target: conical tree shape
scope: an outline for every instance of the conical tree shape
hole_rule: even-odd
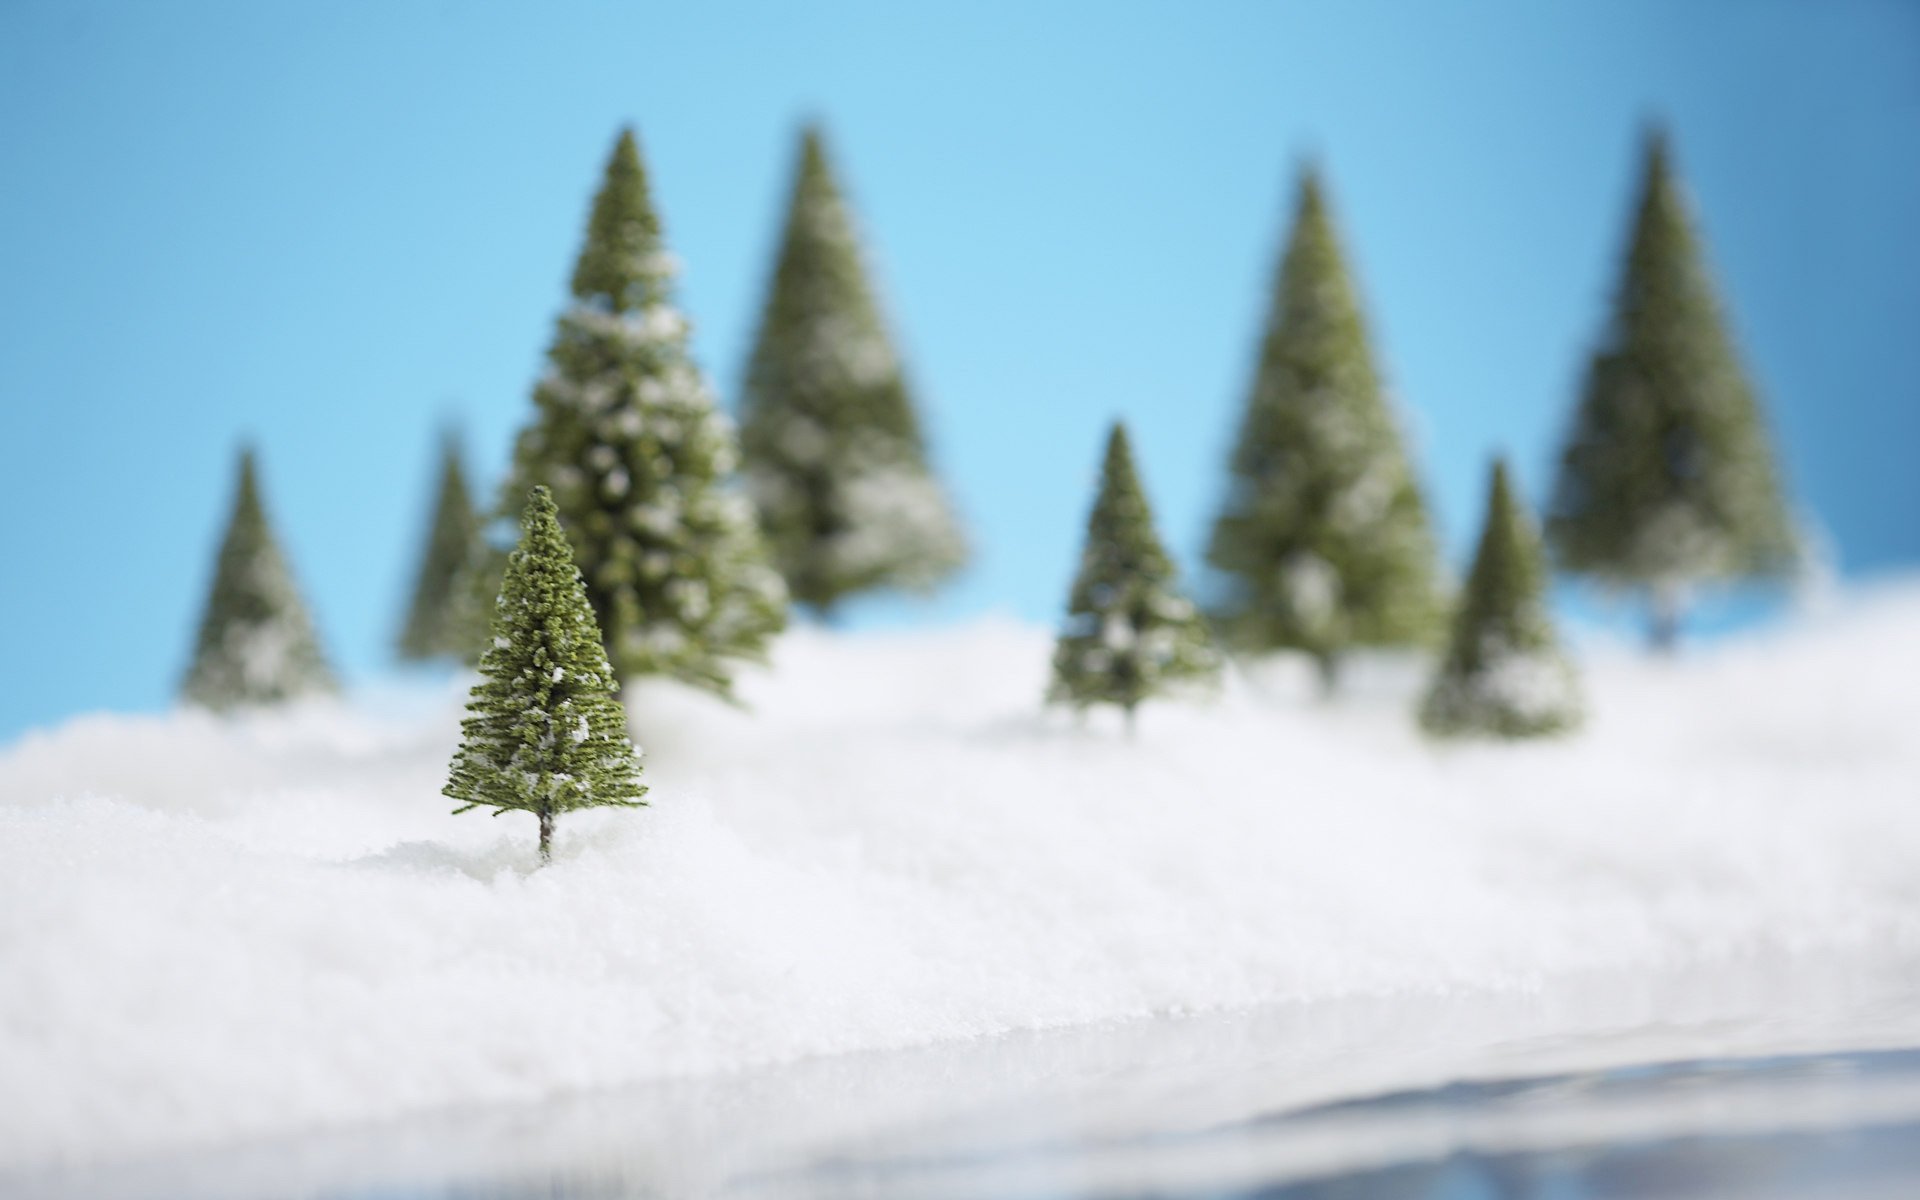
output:
[[[402,660],[423,660],[461,656],[468,652],[456,620],[458,578],[479,537],[480,521],[465,480],[456,437],[450,432],[442,437],[439,479],[434,510],[418,568],[407,618],[396,647]]]
[[[1099,703],[1120,706],[1130,719],[1139,703],[1181,681],[1211,681],[1218,676],[1219,662],[1198,609],[1179,590],[1175,569],[1156,535],[1150,508],[1136,472],[1124,424],[1116,422],[1108,439],[1097,497],[1089,519],[1080,566],[1069,597],[1067,620],[1056,644],[1049,701],[1083,709]]]
[[[877,588],[929,589],[962,565],[967,551],[955,514],[932,474],[914,405],[862,264],[852,218],[831,173],[818,129],[803,133],[799,164],[777,261],[747,374],[743,406],[742,442],[746,476],[776,561],[795,600],[827,613],[844,597]]]
[[[549,491],[536,487],[524,507],[522,540],[509,560],[495,612],[491,643],[480,660],[481,681],[474,687],[444,794],[462,802],[455,815],[480,807],[533,813],[538,819],[540,856],[549,858],[554,820],[561,813],[594,806],[643,806],[639,761],[627,732],[624,708],[616,696],[617,683]]]
[[[1207,550],[1219,588],[1211,613],[1227,644],[1248,653],[1295,649],[1313,655],[1330,683],[1341,655],[1351,647],[1423,644],[1436,633],[1440,618],[1435,576],[1435,551],[1425,508],[1374,365],[1364,322],[1318,178],[1310,169],[1302,178],[1293,226],[1277,275],[1257,372],[1231,460],[1228,490]]]
[[[1778,574],[1790,570],[1796,558],[1795,539],[1759,406],[1728,331],[1661,133],[1648,137],[1639,203],[1609,325],[1591,361],[1549,509],[1548,535],[1560,565],[1610,584],[1648,589],[1654,601],[1654,642],[1671,644],[1686,590],[1701,582]]]
[[[735,661],[759,659],[785,619],[785,590],[766,557],[749,502],[728,486],[738,456],[732,426],[720,413],[688,350],[688,323],[672,302],[674,263],[662,240],[633,135],[621,133],[607,166],[573,278],[574,303],[560,316],[547,371],[535,389],[536,414],[519,439],[508,489],[508,511],[535,485],[549,486],[577,558],[613,666],[623,678],[662,674],[730,696]]]
[[[261,505],[253,451],[246,447],[240,457],[236,498],[220,549],[215,576],[199,628],[193,661],[180,690],[185,701],[218,710],[275,703],[308,693],[334,690],[335,684],[286,561],[272,533]]]
[[[1504,460],[1493,467],[1485,521],[1469,578],[1461,596],[1446,657],[1420,711],[1421,726],[1436,736],[1482,735],[1513,738],[1550,734],[1573,728],[1581,716],[1573,670],[1559,652],[1544,595],[1546,577],[1539,535],[1513,494]]]

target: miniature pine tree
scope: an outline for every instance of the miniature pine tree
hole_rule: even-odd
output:
[[[594,806],[642,807],[645,792],[614,675],[550,492],[537,486],[524,506],[522,540],[509,558],[492,626],[492,640],[478,664],[482,678],[472,691],[461,745],[455,755],[444,794],[463,803],[454,814],[485,806],[496,812],[525,811],[538,817],[540,858],[550,859],[554,819],[561,813]]]
[[[1512,738],[1558,733],[1579,723],[1579,703],[1572,669],[1559,652],[1544,595],[1546,576],[1539,534],[1514,496],[1504,460],[1493,466],[1485,520],[1473,565],[1455,615],[1450,644],[1436,678],[1420,709],[1421,726],[1436,736],[1487,735]]]
[[[219,553],[215,575],[198,632],[193,660],[181,688],[183,700],[216,710],[275,703],[308,693],[330,691],[336,687],[293,577],[269,525],[260,500],[255,457],[250,447],[241,450],[236,497]]]
[[[467,647],[456,620],[458,578],[478,539],[480,522],[465,480],[456,438],[449,432],[442,439],[439,482],[435,504],[406,620],[396,648],[403,661],[462,656]]]
[[[1276,279],[1259,364],[1231,461],[1229,489],[1214,526],[1207,555],[1220,587],[1210,612],[1227,645],[1246,652],[1302,650],[1313,657],[1330,687],[1341,655],[1352,647],[1414,645],[1431,639],[1439,622],[1434,548],[1426,511],[1373,363],[1365,327],[1319,180],[1310,169],[1302,176],[1293,228]]]
[[[572,280],[573,304],[560,316],[547,371],[535,389],[536,416],[519,438],[508,493],[514,503],[534,485],[549,486],[576,555],[611,662],[622,678],[662,674],[730,696],[735,659],[758,660],[785,620],[785,591],[764,550],[749,501],[728,485],[738,454],[731,423],[720,412],[688,349],[688,323],[673,303],[674,260],[665,248],[633,134],[623,130],[609,159]]]
[[[1176,573],[1155,532],[1152,515],[1134,465],[1124,425],[1116,421],[1108,439],[1097,497],[1089,519],[1080,565],[1069,597],[1067,621],[1056,643],[1049,701],[1083,709],[1101,703],[1122,707],[1131,729],[1135,709],[1142,701],[1182,681],[1210,682],[1218,675],[1219,663],[1200,613],[1178,588]]]
[[[1687,591],[1703,582],[1782,574],[1796,559],[1795,538],[1759,405],[1727,328],[1681,189],[1674,176],[1664,135],[1654,131],[1648,138],[1640,197],[1609,327],[1592,357],[1549,509],[1547,532],[1560,566],[1616,586],[1645,589],[1652,602],[1652,642],[1662,649],[1674,644]]]
[[[745,384],[742,438],[745,473],[770,545],[793,598],[827,614],[846,596],[887,586],[927,591],[962,565],[967,549],[956,516],[932,473],[915,407],[862,264],[853,221],[829,167],[820,132],[810,127],[803,133],[799,164],[782,239]]]

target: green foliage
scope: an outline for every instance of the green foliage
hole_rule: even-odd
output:
[[[450,589],[447,620],[449,641],[456,647],[459,660],[468,667],[476,666],[489,640],[493,613],[510,553],[507,544],[510,536],[501,527],[512,528],[503,518],[477,524]]]
[[[1648,138],[1640,197],[1610,323],[1590,364],[1549,509],[1548,535],[1560,565],[1611,584],[1650,588],[1661,603],[1675,605],[1679,593],[1699,582],[1785,573],[1796,560],[1795,540],[1757,400],[1732,342],[1662,134]]]
[[[1220,588],[1211,612],[1226,643],[1248,653],[1288,649],[1310,653],[1330,679],[1339,656],[1350,647],[1422,644],[1434,636],[1439,620],[1434,547],[1425,508],[1375,369],[1360,309],[1317,176],[1310,169],[1302,179],[1292,231],[1277,276],[1257,371],[1230,465],[1231,481],[1207,551]]]
[[[509,559],[493,620],[491,641],[480,660],[481,681],[473,688],[460,744],[443,794],[462,802],[455,815],[480,807],[533,813],[539,820],[541,857],[549,857],[554,818],[561,813],[594,806],[640,807],[647,789],[639,781],[640,768],[616,691],[618,686],[549,490],[535,487],[525,506],[521,542]]]
[[[1120,706],[1130,717],[1138,704],[1182,681],[1210,682],[1218,678],[1219,662],[1197,608],[1179,591],[1176,573],[1155,532],[1152,515],[1134,465],[1124,424],[1115,422],[1107,444],[1097,498],[1089,519],[1080,565],[1069,598],[1067,622],[1056,644],[1049,700],[1082,709],[1102,703]]]
[[[241,452],[236,497],[219,553],[215,576],[199,628],[193,661],[180,690],[185,701],[218,710],[275,703],[307,693],[333,691],[335,684],[286,561],[269,526],[260,501],[254,453],[248,447]]]
[[[1515,738],[1557,733],[1577,725],[1581,714],[1573,672],[1559,652],[1544,595],[1546,576],[1538,532],[1514,497],[1504,461],[1497,461],[1493,468],[1485,521],[1469,578],[1458,605],[1449,646],[1437,676],[1420,710],[1421,726],[1436,736],[1484,735]]]
[[[824,613],[848,595],[886,586],[928,590],[963,564],[967,552],[957,519],[931,472],[920,425],[899,363],[863,268],[852,218],[832,176],[818,130],[803,133],[800,160],[775,270],[748,370],[743,406],[742,445],[747,479],[773,554],[794,598]]]
[[[398,657],[408,661],[463,656],[468,649],[456,619],[459,598],[457,588],[459,576],[479,537],[479,519],[463,474],[457,440],[450,431],[442,439],[439,484],[428,536],[420,562],[406,622],[397,644]]]
[[[573,279],[574,302],[559,318],[546,372],[535,389],[536,416],[519,438],[508,488],[509,507],[535,485],[549,486],[577,558],[611,661],[622,678],[662,674],[730,696],[735,659],[763,659],[767,642],[785,623],[785,590],[769,563],[748,501],[728,485],[738,455],[731,425],[720,413],[688,350],[688,323],[673,303],[674,261],[664,246],[634,137],[622,132],[606,168]]]

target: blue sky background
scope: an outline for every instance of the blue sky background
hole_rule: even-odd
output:
[[[162,708],[183,666],[244,435],[259,441],[268,501],[335,659],[357,680],[384,671],[425,518],[436,423],[459,416],[474,467],[491,483],[523,415],[603,158],[620,123],[638,125],[704,362],[729,398],[741,375],[801,118],[825,120],[939,452],[980,547],[974,569],[933,603],[868,605],[864,621],[947,620],[991,609],[1051,621],[1064,595],[1106,420],[1129,418],[1166,536],[1191,567],[1202,540],[1252,361],[1268,281],[1301,156],[1322,161],[1392,385],[1454,562],[1468,549],[1488,453],[1506,448],[1537,499],[1610,287],[1644,117],[1668,119],[1736,325],[1769,405],[1797,497],[1824,525],[1849,575],[1887,572],[1920,559],[1920,4],[1892,3],[1097,3],[845,4],[89,3],[4,0],[0,12],[0,555],[0,737],[88,708]]]

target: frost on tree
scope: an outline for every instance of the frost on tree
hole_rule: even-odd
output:
[[[862,265],[852,218],[831,174],[818,130],[803,133],[800,160],[777,262],[747,374],[743,405],[742,442],[746,476],[773,554],[794,599],[825,613],[846,596],[877,588],[930,589],[962,565],[967,551],[956,515],[931,470],[915,407]]]
[[[479,662],[481,680],[472,690],[461,744],[453,760],[444,794],[463,803],[454,814],[488,806],[495,814],[522,810],[537,817],[541,859],[549,859],[555,819],[561,813],[596,806],[636,807],[644,804],[639,761],[627,732],[624,709],[616,695],[618,685],[550,492],[536,487],[525,504],[521,542],[508,560],[491,630],[491,639]]]
[[[729,484],[738,457],[734,433],[689,354],[687,322],[673,300],[674,261],[665,247],[634,137],[623,130],[607,165],[572,281],[573,303],[559,318],[547,370],[535,389],[535,416],[518,440],[507,496],[513,505],[535,485],[549,486],[578,561],[612,663],[622,678],[661,674],[730,696],[736,661],[763,659],[768,641],[785,623],[786,592],[767,557],[749,500]]]
[[[1796,563],[1795,539],[1759,405],[1730,336],[1662,134],[1648,137],[1640,196],[1609,325],[1590,363],[1549,508],[1547,534],[1560,566],[1615,586],[1643,589],[1652,597],[1654,643],[1672,645],[1687,592],[1702,582],[1785,575]]]
[[[457,440],[451,433],[443,434],[435,504],[418,568],[408,614],[396,648],[403,661],[463,657],[470,651],[458,620],[460,576],[480,537],[480,522],[464,477]]]
[[[1210,682],[1217,678],[1220,665],[1199,610],[1179,589],[1175,568],[1161,546],[1146,497],[1136,471],[1124,425],[1115,423],[1107,444],[1097,497],[1090,515],[1080,565],[1069,596],[1067,620],[1056,644],[1049,701],[1083,709],[1100,703],[1121,707],[1130,722],[1139,703],[1181,682]]]
[[[331,691],[336,686],[287,563],[269,527],[260,499],[254,454],[248,447],[240,455],[237,493],[218,556],[216,572],[198,632],[193,660],[180,690],[183,700],[217,710],[275,703],[308,693]]]
[[[1435,575],[1435,550],[1424,504],[1377,374],[1358,302],[1317,176],[1311,169],[1302,178],[1292,230],[1276,278],[1257,370],[1232,456],[1228,491],[1212,532],[1206,559],[1215,570],[1211,615],[1228,646],[1246,652],[1293,650],[1311,654],[1330,683],[1341,655],[1351,647],[1421,645],[1436,633],[1440,615]]]
[[[1545,597],[1546,574],[1539,534],[1514,496],[1504,460],[1494,464],[1484,524],[1472,568],[1458,605],[1448,649],[1419,713],[1422,727],[1435,736],[1479,735],[1514,738],[1545,735],[1570,729],[1580,721],[1580,702],[1572,668],[1559,651]]]

